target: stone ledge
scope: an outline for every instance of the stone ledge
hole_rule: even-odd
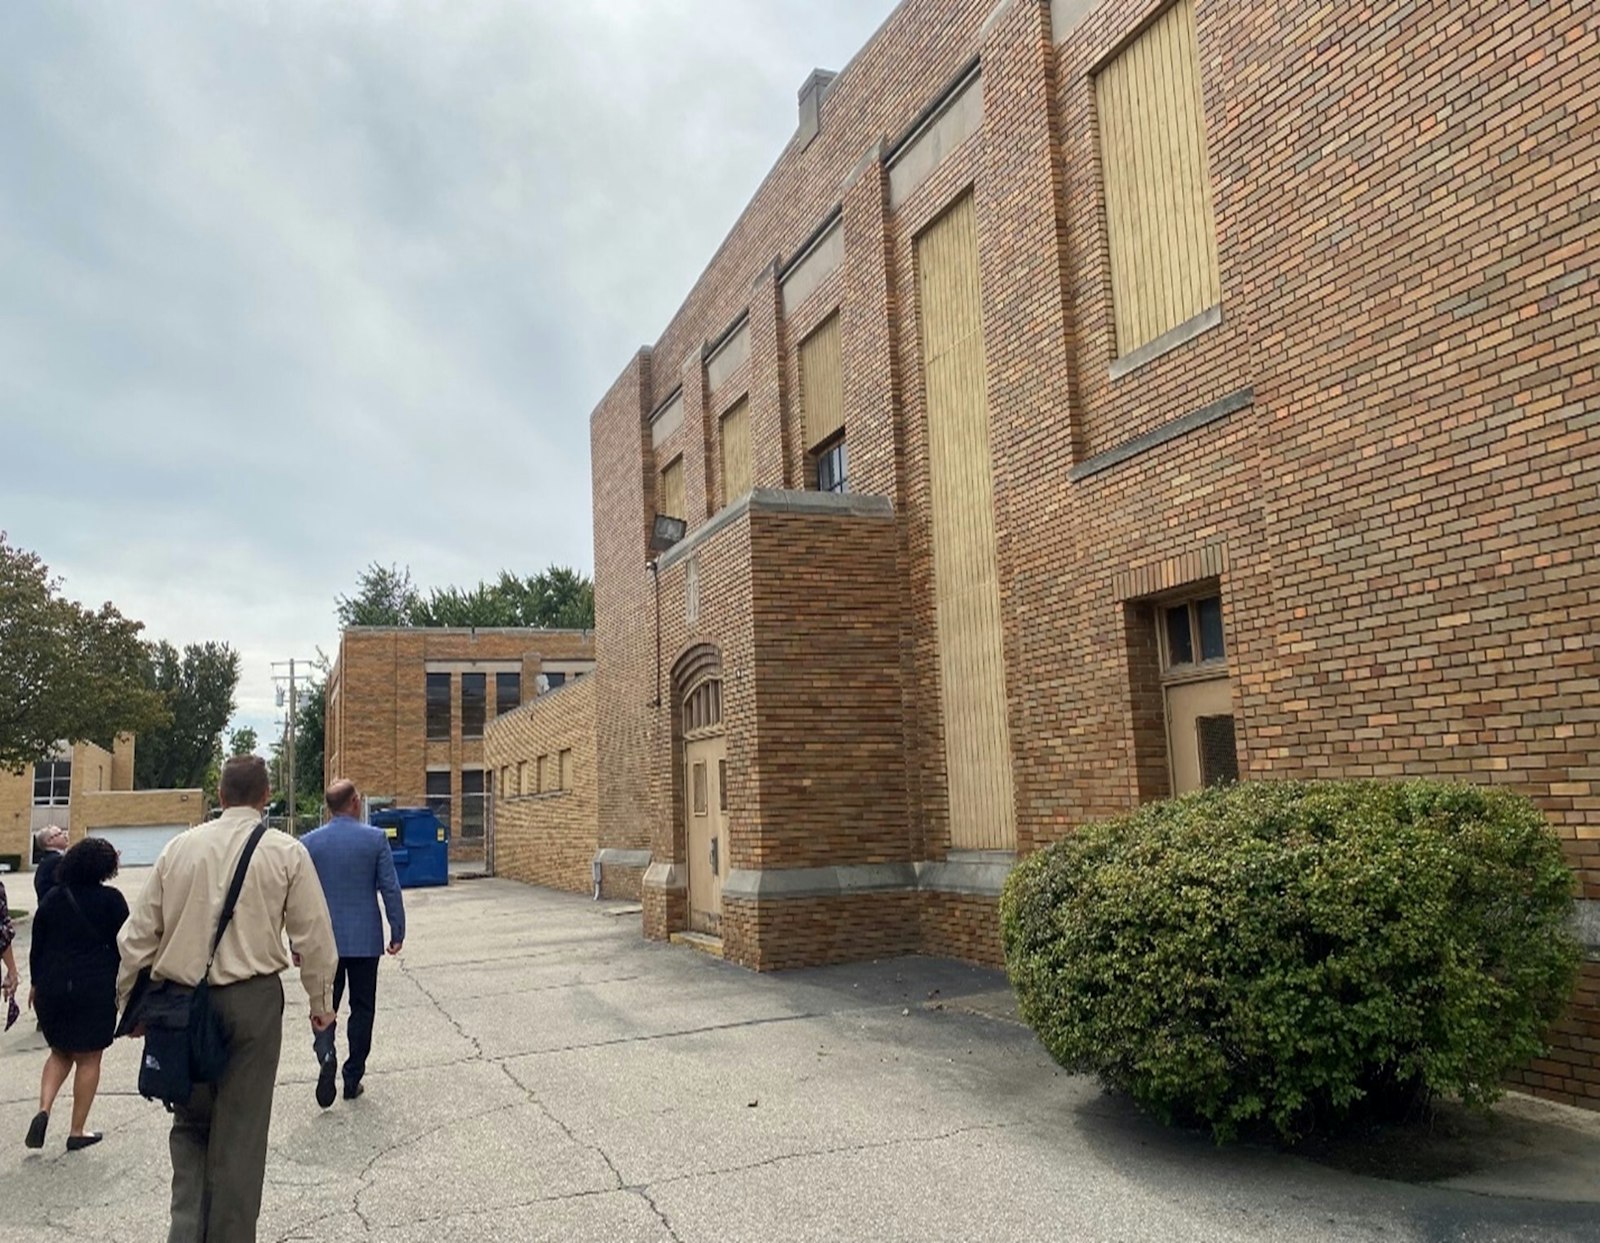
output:
[[[657,861],[650,864],[641,883],[645,888],[675,892],[686,891],[686,875],[684,869],[675,864]]]
[[[886,497],[866,494],[832,493],[785,489],[757,488],[731,502],[678,543],[660,554],[656,563],[657,571],[665,571],[688,557],[722,530],[749,512],[764,512],[881,519],[894,517],[893,503]]]
[[[605,866],[650,869],[652,862],[652,852],[648,850],[634,850],[615,848],[601,848],[594,856],[595,863]]]
[[[874,892],[926,892],[998,897],[1016,857],[1008,852],[954,851],[944,860],[780,869],[734,869],[729,872],[722,890],[723,899],[754,901],[846,896]]]

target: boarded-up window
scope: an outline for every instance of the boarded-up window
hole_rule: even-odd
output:
[[[544,793],[550,791],[549,760],[548,755],[541,755],[536,759],[535,793]]]
[[[804,418],[806,448],[810,450],[840,431],[844,425],[844,411],[839,314],[835,312],[802,343],[799,352],[801,400]]]
[[[527,761],[518,761],[517,765],[515,793],[519,795],[526,794],[531,792],[528,784]]]
[[[752,485],[751,453],[747,399],[742,399],[720,418],[720,435],[722,483],[722,504],[725,505],[749,491]]]
[[[936,610],[951,845],[964,848],[1013,849],[1017,842],[1007,706],[975,213],[969,194],[930,227],[916,242],[928,427]]]
[[[1221,294],[1206,145],[1193,0],[1179,0],[1097,75],[1097,93],[1118,355],[1125,355],[1220,304]]]
[[[684,485],[684,472],[683,461],[680,455],[661,472],[661,489],[660,512],[665,515],[681,518],[687,518]]]
[[[564,749],[559,752],[558,759],[558,776],[559,788],[564,791],[570,791],[572,787],[572,753],[570,749]]]

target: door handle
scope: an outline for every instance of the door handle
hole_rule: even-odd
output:
[[[719,858],[719,850],[720,838],[716,835],[712,835],[710,842],[710,862],[712,874],[716,876],[720,875]]]

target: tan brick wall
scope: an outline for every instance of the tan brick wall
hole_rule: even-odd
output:
[[[778,970],[836,962],[892,957],[919,952],[918,895],[914,893],[868,893],[848,896],[794,899],[770,902],[725,901],[723,915],[724,954],[728,960],[758,970]]]
[[[1251,776],[1443,776],[1512,786],[1532,796],[1554,821],[1588,899],[1600,899],[1600,609],[1587,553],[1600,526],[1600,383],[1591,346],[1600,330],[1600,221],[1587,186],[1600,153],[1600,37],[1584,0],[1383,0],[1359,18],[1340,6],[1195,0],[1222,298],[1220,324],[1117,379],[1093,73],[1155,10],[1154,0],[1104,0],[1060,31],[1042,0],[906,0],[832,85],[814,142],[788,147],[657,342],[635,358],[593,416],[602,826],[648,818],[657,858],[682,858],[668,675],[676,656],[698,642],[717,646],[727,671],[735,866],[818,866],[905,847],[908,858],[942,858],[947,827],[914,240],[956,197],[971,190],[978,226],[996,521],[1020,851],[1166,792],[1165,742],[1148,594],[1212,578],[1223,594],[1243,773]],[[747,393],[755,485],[801,487],[808,474],[796,394],[798,341],[837,307],[841,315],[851,490],[889,498],[896,514],[892,579],[856,569],[878,555],[813,542],[809,518],[767,546],[746,518],[704,548],[700,623],[684,625],[682,567],[662,574],[664,706],[655,699],[654,604],[642,562],[658,467],[683,453],[691,529],[707,522],[715,492],[716,417]],[[891,734],[879,671],[898,680],[898,760],[873,763],[884,799],[855,840],[798,793],[827,788],[830,748],[807,746],[851,711],[822,668],[841,657],[784,653],[778,600],[820,635],[868,600],[880,654],[860,696],[875,749]],[[977,55],[983,74],[983,125],[904,200],[889,207],[881,151]],[[730,910],[725,938],[756,946],[733,957],[764,965],[805,959],[770,937],[841,952],[835,914],[801,902],[785,918]],[[1600,1104],[1593,968],[1550,1062],[1529,1072],[1539,1090]],[[929,947],[984,961],[996,952],[985,901],[923,895],[918,933]],[[782,310],[779,268],[840,204],[846,259],[802,304]],[[699,352],[748,312],[750,361],[708,397]],[[1074,468],[1228,397],[1232,411],[1091,474]],[[682,384],[684,425],[654,451],[644,416]],[[834,905],[900,936],[902,900],[867,896]],[[681,917],[681,895],[646,893],[646,930],[659,936]],[[781,583],[824,563],[834,582],[787,598]]]
[[[206,813],[204,794],[198,789],[163,789],[164,790],[86,792],[75,796],[71,810],[71,838],[75,843],[94,830],[121,827],[139,827],[178,825],[187,827],[204,821]]]
[[[598,805],[596,769],[594,678],[585,677],[491,722],[485,736],[485,758],[495,774],[493,825],[495,875],[584,894],[592,891],[591,865],[598,849]],[[531,786],[540,756],[547,758],[547,782],[553,782],[561,751],[571,750],[570,790],[513,794],[501,784],[504,770],[515,774],[522,763]]]
[[[338,657],[325,689],[328,722],[325,744],[325,771],[330,781],[342,776],[354,780],[364,794],[393,798],[398,806],[422,806],[426,800],[426,773],[432,765],[448,768],[452,776],[452,858],[461,855],[459,807],[462,769],[486,768],[483,740],[462,735],[460,670],[452,677],[452,726],[449,740],[429,741],[426,736],[426,667],[429,662],[515,663],[521,671],[523,703],[535,698],[535,679],[547,661],[593,661],[595,637],[589,632],[527,629],[353,628],[341,633]],[[495,711],[495,678],[488,672],[486,719],[492,719]]]
[[[0,855],[14,855],[19,858],[23,869],[31,868],[32,853],[31,818],[33,786],[33,777],[31,768],[17,774],[0,767]]]

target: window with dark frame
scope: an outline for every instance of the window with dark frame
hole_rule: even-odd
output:
[[[462,737],[473,738],[482,736],[486,717],[487,675],[482,673],[464,673],[461,678],[462,722]]]
[[[449,740],[451,733],[451,673],[426,673],[426,739],[431,740]]]
[[[818,492],[844,493],[848,491],[848,455],[845,437],[843,432],[833,440],[819,447],[815,452],[816,468],[816,484]]]
[[[33,806],[66,806],[70,804],[71,760],[54,760],[34,764],[34,775]]]
[[[508,713],[521,705],[521,672],[498,672],[495,676],[496,700],[496,715]]]
[[[461,804],[460,835],[461,839],[479,839],[483,837],[485,828],[485,775],[482,769],[464,769],[461,774]]]
[[[1163,606],[1162,647],[1163,668],[1170,673],[1219,665],[1227,659],[1220,594]]]
[[[431,771],[426,774],[426,798],[427,806],[444,826],[451,826],[452,774],[448,771]]]
[[[567,678],[567,673],[558,671],[545,671],[544,674],[547,680],[547,686],[549,690],[553,690],[566,684]]]

